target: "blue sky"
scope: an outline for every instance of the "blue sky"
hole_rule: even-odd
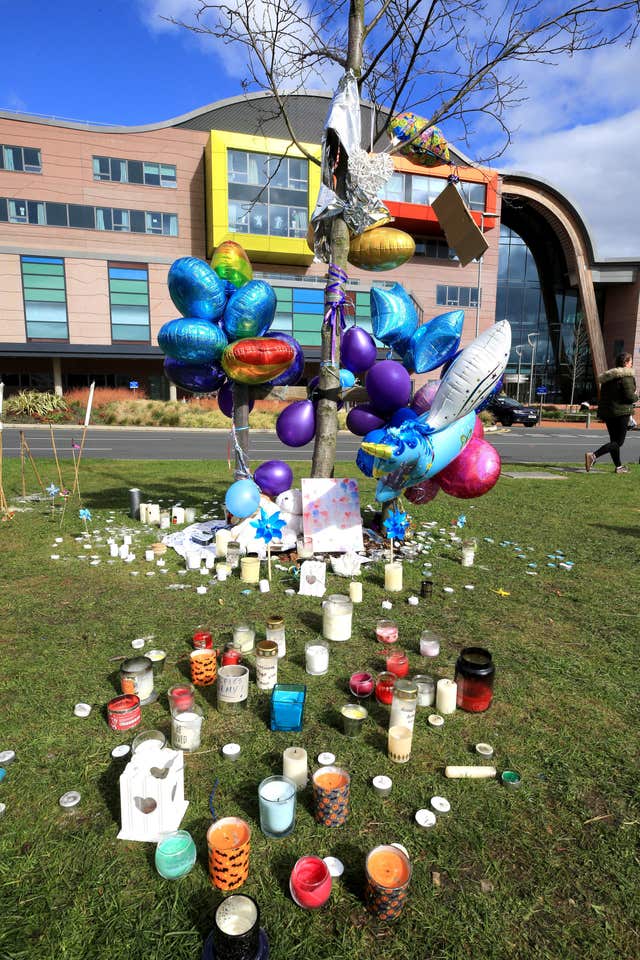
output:
[[[39,0],[0,0],[0,21],[5,39],[0,76],[0,108],[103,123],[140,124],[167,119],[241,91],[242,56],[160,20],[161,13],[189,20],[197,0],[60,0],[52,5]],[[574,200],[592,229],[600,257],[640,257],[640,225],[636,158],[640,152],[640,109],[636,92],[640,87],[640,46],[607,48],[562,59],[550,68],[531,63],[520,66],[531,99],[511,112],[510,125],[514,131],[512,146],[496,164],[501,169],[524,170],[550,181]],[[476,157],[488,154],[490,134],[479,125],[475,150],[464,151]]]

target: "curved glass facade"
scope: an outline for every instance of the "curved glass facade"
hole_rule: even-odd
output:
[[[524,402],[535,401],[537,387],[544,386],[548,389],[544,401],[554,403],[577,403],[590,395],[593,385],[591,358],[577,291],[573,288],[549,290],[545,299],[536,264],[531,251],[517,232],[501,224],[496,305],[496,320],[507,319],[512,327],[512,348],[505,378],[505,391]]]

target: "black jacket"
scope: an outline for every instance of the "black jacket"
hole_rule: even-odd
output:
[[[628,416],[633,412],[633,404],[639,399],[636,392],[635,371],[629,367],[607,369],[600,377],[599,381],[601,386],[600,398],[598,408],[598,415],[603,421],[617,417]]]

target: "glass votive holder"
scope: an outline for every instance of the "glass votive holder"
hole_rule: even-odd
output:
[[[324,639],[318,639],[309,641],[305,644],[305,663],[306,673],[313,676],[320,676],[328,673],[329,661],[329,645]]]
[[[162,749],[166,746],[167,740],[166,736],[160,731],[156,730],[146,730],[139,733],[134,739],[131,745],[131,751],[132,755],[137,753],[157,751]]]
[[[322,632],[325,639],[336,642],[343,642],[351,639],[352,629],[353,604],[347,595],[333,594],[325,598],[322,603]]]
[[[429,579],[423,579],[421,582],[420,593],[421,598],[431,598],[433,594],[433,581]]]
[[[192,644],[194,649],[213,649],[213,640],[212,635],[209,631],[203,630],[198,630],[193,633]]]
[[[267,777],[261,782],[258,789],[259,811],[261,831],[268,837],[274,839],[282,838],[290,835],[294,828],[296,808],[296,784],[288,778],[281,775]]]
[[[324,860],[315,856],[302,856],[295,864],[290,877],[290,890],[292,898],[297,905],[305,909],[315,909],[323,906],[328,900],[331,894],[332,882],[331,874]]]
[[[164,670],[167,655],[165,651],[157,649],[149,651],[145,654],[150,661],[151,659],[154,678],[162,674]]]
[[[386,644],[391,644],[398,641],[399,633],[397,622],[386,619],[382,619],[377,621],[376,626],[376,637],[377,641]]]
[[[424,630],[421,635],[419,645],[420,655],[427,657],[437,657],[440,652],[440,638],[430,630]]]
[[[343,705],[341,712],[343,723],[343,729],[345,736],[352,738],[360,737],[366,720],[368,716],[368,712],[365,707],[360,704],[350,704]]]
[[[214,916],[214,927],[211,935],[216,957],[232,960],[256,960],[260,946],[259,909],[255,899],[241,894],[233,894],[223,900],[216,909]]]
[[[435,681],[433,677],[426,675],[416,675],[413,679],[418,688],[417,705],[419,707],[432,706],[435,702]]]
[[[173,748],[189,752],[196,750],[201,746],[201,729],[203,721],[203,713],[200,707],[195,705],[186,709],[177,709],[172,711],[171,730],[171,743]]]
[[[155,853],[155,865],[158,872],[163,878],[174,880],[186,876],[194,866],[196,859],[196,846],[190,834],[184,830],[179,830],[163,838],[157,845]]]
[[[349,682],[349,689],[353,696],[359,699],[365,699],[371,696],[374,691],[375,684],[373,676],[367,672],[358,672],[351,675]]]
[[[246,623],[240,623],[233,626],[233,646],[242,653],[247,653],[253,651],[255,642],[255,632],[252,626]]]
[[[237,541],[230,540],[227,544],[227,562],[232,570],[238,568],[242,551],[241,546]]]
[[[217,563],[215,568],[216,574],[218,581],[223,582],[227,580],[231,572],[231,569],[228,563],[225,561]]]
[[[250,827],[245,821],[237,817],[225,817],[214,822],[207,831],[207,840],[210,881],[216,888],[227,891],[237,889],[247,880],[249,869],[250,843]]]
[[[297,684],[276,684],[273,688],[271,699],[271,713],[270,724],[271,730],[278,731],[298,732],[302,730],[306,695],[306,686]]]
[[[249,555],[240,558],[240,578],[243,582],[258,585],[260,578],[260,558],[256,555]]]
[[[407,676],[409,671],[409,661],[405,652],[401,650],[391,650],[386,657],[386,666],[388,671],[394,674],[398,678],[403,678]]]
[[[390,705],[393,699],[393,691],[397,676],[393,673],[387,671],[383,671],[377,675],[375,686],[375,696],[377,701],[381,704]]]
[[[169,705],[171,712],[178,709],[183,710],[190,709],[194,706],[195,700],[195,689],[193,685],[189,683],[182,683],[173,686],[169,689],[168,694]]]

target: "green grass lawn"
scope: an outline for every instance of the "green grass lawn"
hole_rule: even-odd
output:
[[[139,486],[146,496],[211,510],[211,499],[222,501],[229,479],[225,464],[86,461],[82,469],[83,500],[103,541],[84,551],[75,501],[61,524],[47,503],[17,504],[29,508],[0,526],[0,606],[2,610],[0,681],[0,748],[17,751],[0,791],[6,811],[0,823],[0,956],[9,960],[197,960],[221,894],[209,885],[206,855],[209,792],[218,777],[217,814],[247,818],[252,830],[251,873],[243,890],[258,901],[274,959],[309,958],[316,960],[451,960],[459,958],[630,958],[638,955],[637,643],[640,525],[637,467],[626,477],[602,469],[589,476],[577,471],[556,482],[503,479],[488,496],[467,503],[439,495],[430,506],[409,509],[417,525],[436,520],[435,541],[425,559],[433,564],[434,596],[412,608],[405,599],[420,590],[421,564],[405,565],[405,591],[392,607],[414,673],[431,672],[418,653],[419,632],[427,626],[442,634],[442,652],[431,673],[451,677],[457,653],[465,644],[487,645],[497,665],[494,704],[482,716],[456,712],[439,732],[427,727],[427,708],[418,715],[410,764],[398,767],[386,759],[386,712],[373,704],[363,740],[347,740],[340,731],[339,709],[349,698],[347,676],[356,669],[382,670],[373,630],[384,595],[380,562],[364,570],[364,603],[355,609],[353,640],[332,647],[329,675],[313,679],[304,673],[304,642],[320,630],[320,600],[285,596],[289,575],[275,570],[271,594],[243,594],[238,578],[198,595],[199,573],[177,576],[183,565],[175,553],[168,556],[166,576],[140,558],[157,535],[127,519],[128,486]],[[190,804],[182,824],[196,840],[199,861],[187,879],[166,882],[154,871],[154,846],[119,841],[119,769],[109,755],[113,746],[134,738],[108,729],[103,707],[116,693],[117,658],[131,653],[132,638],[154,634],[151,645],[169,651],[158,702],[143,709],[142,728],[170,729],[165,690],[187,674],[191,635],[196,625],[209,625],[222,646],[236,621],[250,619],[260,631],[273,611],[286,617],[288,655],[278,668],[281,682],[307,682],[307,711],[302,734],[270,733],[267,700],[251,688],[249,709],[236,717],[218,714],[212,691],[196,696],[205,713],[202,750],[186,758],[185,791]],[[334,830],[314,824],[309,790],[299,795],[296,830],[284,841],[268,841],[259,830],[256,787],[263,777],[281,772],[281,751],[292,743],[306,747],[310,758],[330,749],[352,776],[349,824]],[[363,907],[364,859],[371,847],[394,840],[407,846],[413,867],[409,901],[401,919],[393,925],[376,924]],[[303,912],[289,899],[288,878],[295,860],[304,853],[338,856],[346,866],[326,908]],[[446,781],[444,764],[475,762],[470,750],[479,739],[493,743],[497,768],[521,771],[522,789],[510,792],[497,782]],[[475,565],[467,570],[439,533],[464,512],[465,532],[479,540]],[[110,510],[116,531],[134,528],[135,563],[107,563],[106,527]],[[449,798],[452,810],[430,831],[420,831],[412,817],[435,793]],[[13,504],[19,488],[19,463],[5,460],[5,491]],[[380,772],[394,778],[389,799],[375,799],[369,779]],[[241,760],[224,764],[219,747],[232,739],[242,744]],[[83,801],[69,814],[57,802],[67,790],[80,790]],[[558,550],[576,564],[569,573],[547,558]],[[72,715],[78,700],[95,705],[86,721]],[[53,464],[40,461],[44,483],[57,482]],[[329,592],[341,592],[347,583],[329,574]],[[373,485],[362,482],[362,506],[372,501]],[[102,558],[93,567],[85,554]],[[190,589],[169,590],[178,581]]]

